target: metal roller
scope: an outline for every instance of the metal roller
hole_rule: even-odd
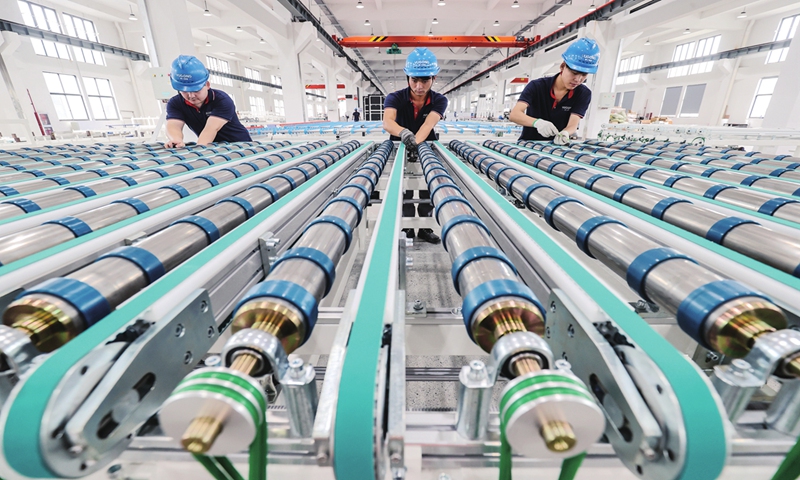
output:
[[[284,152],[251,159],[214,172],[202,175],[121,200],[117,200],[106,205],[64,218],[49,221],[39,226],[17,232],[0,238],[0,267],[46,249],[165,205],[185,197],[231,181],[294,156],[299,153],[305,153],[322,146],[327,142],[319,141],[296,147]]]
[[[294,245],[274,262],[266,279],[249,290],[234,309],[232,327],[237,333],[224,345],[223,356],[228,371],[255,378],[271,375],[295,393],[289,396],[288,407],[293,418],[293,431],[298,435],[307,435],[316,407],[315,389],[303,390],[306,385],[313,385],[313,375],[295,362],[289,362],[286,356],[307,341],[316,323],[318,303],[329,291],[334,282],[336,265],[349,248],[353,230],[359,223],[393,147],[392,141],[382,143],[328,202],[318,217],[307,225],[304,232]],[[231,453],[238,448],[217,440],[240,419],[235,412],[208,404],[190,417],[182,415],[183,420],[161,419],[167,434],[180,439],[184,448],[193,453]],[[166,402],[174,407],[168,411],[182,411],[181,404],[196,402],[199,396],[188,398],[177,393]],[[252,435],[242,434],[246,445],[254,439]],[[300,428],[298,424],[305,424],[307,428]]]
[[[593,171],[575,166],[574,162],[565,162],[541,155],[531,154],[528,150],[507,148],[507,144],[486,139],[484,146],[496,151],[506,150],[507,154],[537,168],[581,186],[715,242],[795,276],[800,276],[800,244],[794,237],[776,232],[751,221],[728,216],[691,202],[666,195],[657,190],[638,183],[630,183],[608,175],[597,176]],[[614,173],[625,174],[621,164],[614,167]],[[601,160],[593,165],[599,168],[610,169]],[[573,151],[562,151],[562,156],[567,159]],[[588,156],[587,163],[594,161],[595,157]]]
[[[720,157],[736,158],[742,161],[759,158],[764,159],[792,163],[800,161],[800,158],[789,155],[777,155],[765,154],[755,151],[745,153],[741,149],[726,147],[704,146],[700,146],[684,143],[661,141],[652,141],[647,143],[635,142],[630,142],[633,146],[644,147],[644,146],[656,148],[660,150],[669,151],[690,153],[694,155]]]
[[[449,145],[464,161],[471,164],[532,210],[543,216],[548,225],[575,240],[579,248],[586,254],[597,259],[619,276],[626,278],[628,285],[643,298],[659,305],[677,317],[679,326],[703,347],[734,357],[741,357],[747,354],[761,337],[786,327],[787,322],[782,310],[763,294],[739,282],[725,278],[700,265],[693,259],[673,249],[664,247],[640,235],[613,218],[600,215],[575,199],[559,193],[547,184],[540,183],[512,168],[506,163],[460,141],[452,140]],[[791,376],[800,376],[800,356],[786,357],[782,371]]]
[[[130,246],[118,248],[102,256],[93,263],[64,277],[49,279],[27,290],[3,312],[4,327],[22,331],[40,352],[50,352],[60,347],[85,330],[100,321],[120,304],[281,197],[353,151],[360,145],[356,140],[336,147],[297,166],[262,183],[254,185],[239,195],[221,200],[215,205],[193,215],[177,220],[169,227]]]
[[[442,163],[426,143],[418,146],[420,161],[435,209],[435,218],[442,227],[442,242],[453,264],[451,272],[455,289],[463,297],[462,314],[470,338],[499,361],[496,367],[504,376],[512,379],[503,391],[501,402],[501,426],[504,436],[517,452],[534,457],[573,456],[587,449],[602,433],[605,424],[602,413],[584,385],[577,377],[554,368],[551,351],[544,341],[531,342],[530,334],[540,337],[544,334],[545,310],[531,290],[520,280],[512,263],[497,246],[487,228],[476,214]],[[466,399],[474,384],[480,384],[486,376],[477,361],[462,371],[459,431],[474,430],[465,424],[471,416],[466,410],[480,399]],[[492,380],[480,390],[489,394]],[[523,348],[509,348],[514,342]]]

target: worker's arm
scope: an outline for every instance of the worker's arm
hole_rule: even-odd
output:
[[[526,110],[528,107],[527,103],[518,101],[515,105],[511,110],[509,114],[509,120],[514,123],[515,123],[524,127],[531,127],[537,119],[526,114]]]
[[[396,121],[397,110],[394,108],[388,108],[388,107],[384,109],[384,114],[383,127],[385,131],[391,135],[399,137],[401,132],[405,127],[399,125]]]
[[[165,144],[165,148],[181,148],[185,146],[183,139],[183,128],[186,122],[176,119],[168,119],[167,122],[166,129],[168,140]]]
[[[218,132],[229,120],[214,116],[209,116],[205,126],[198,138],[197,143],[199,145],[207,145],[213,142]]]
[[[579,125],[580,121],[583,118],[580,116],[575,114],[571,114],[567,127],[565,129],[570,135],[575,134]]]
[[[442,117],[438,112],[431,111],[426,118],[425,122],[423,124],[419,129],[416,134],[415,139],[418,145],[419,144],[426,141],[430,133],[438,122]]]

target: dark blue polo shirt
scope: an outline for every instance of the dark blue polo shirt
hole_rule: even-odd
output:
[[[384,109],[393,108],[397,110],[396,121],[400,126],[408,129],[413,133],[417,133],[420,128],[424,123],[430,112],[436,112],[443,118],[449,102],[445,96],[431,90],[428,95],[423,106],[419,111],[415,111],[415,107],[411,101],[410,92],[410,87],[391,93],[385,98]],[[433,128],[425,141],[435,141],[436,139]],[[400,138],[392,135],[391,140],[400,140]]]
[[[208,96],[205,103],[198,109],[184,100],[184,98],[179,94],[171,98],[167,105],[167,119],[175,119],[182,120],[198,137],[205,127],[209,116],[215,116],[229,121],[217,132],[214,142],[229,142],[248,141],[252,140],[248,131],[240,122],[236,113],[234,102],[224,91],[209,89]]]
[[[528,104],[525,114],[534,118],[540,118],[552,122],[559,131],[567,127],[571,115],[575,114],[582,118],[585,114],[591,101],[591,90],[583,84],[564,95],[560,102],[556,100],[553,91],[553,85],[557,75],[550,77],[543,77],[528,83],[521,94],[518,101]],[[522,129],[521,140],[547,140],[548,138],[542,137],[534,127],[527,126]]]

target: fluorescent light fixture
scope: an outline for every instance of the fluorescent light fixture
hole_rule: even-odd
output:
[[[559,29],[565,28],[563,27],[565,26],[563,22],[560,22],[558,26],[558,30]]]
[[[209,38],[207,35],[207,40],[205,46],[207,47],[211,47],[211,44],[209,40]]]
[[[206,16],[212,16],[211,12],[209,10],[207,5],[207,1],[204,1],[204,10],[203,15]]]
[[[498,27],[496,26],[500,26],[500,24],[498,20],[495,20],[493,24],[493,26]]]
[[[520,7],[519,2],[519,0],[514,0],[511,6],[511,8],[518,8]]]
[[[243,30],[241,26],[237,26],[236,28],[236,32],[242,32]]]
[[[361,9],[365,7],[364,6],[361,0],[358,0],[356,7],[357,8]]]
[[[371,25],[368,19],[366,19],[364,24],[365,26],[369,26]]]
[[[742,18],[746,18],[747,16],[746,10],[743,7],[743,9],[737,17],[737,18],[741,19]]]
[[[132,6],[130,6],[131,12],[128,18],[130,19],[128,20],[135,21],[139,19],[135,16],[135,15],[132,10]]]
[[[445,6],[446,4],[444,0],[439,0],[437,3],[438,6]]]
[[[432,24],[434,24],[434,25],[439,23],[437,18],[435,18],[432,20]]]
[[[651,43],[649,39],[649,37],[644,44],[646,46],[652,45],[651,44]]]
[[[683,31],[683,35],[690,34],[691,32],[689,28],[687,28]]]
[[[259,42],[260,44],[264,44],[266,43],[264,39],[262,38],[260,38]]]
[[[596,10],[596,7],[594,3],[593,3],[589,6],[588,11],[588,12],[592,12]]]

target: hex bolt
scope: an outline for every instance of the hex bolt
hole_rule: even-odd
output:
[[[469,368],[468,377],[470,380],[477,381],[483,380],[487,374],[485,365],[482,361],[478,360],[472,360],[469,364]]]
[[[222,361],[221,357],[218,355],[209,355],[204,361],[205,365],[208,367],[217,367],[221,365]]]
[[[743,359],[733,359],[730,365],[731,373],[738,376],[744,376],[747,372],[751,370],[751,364]]]
[[[564,359],[557,359],[554,361],[554,365],[557,370],[566,371],[571,371],[571,363]]]
[[[423,304],[421,300],[415,300],[413,305],[413,309],[416,311],[421,311],[423,308]]]
[[[304,364],[303,359],[296,357],[289,360],[289,375],[293,378],[298,379],[302,377]]]

